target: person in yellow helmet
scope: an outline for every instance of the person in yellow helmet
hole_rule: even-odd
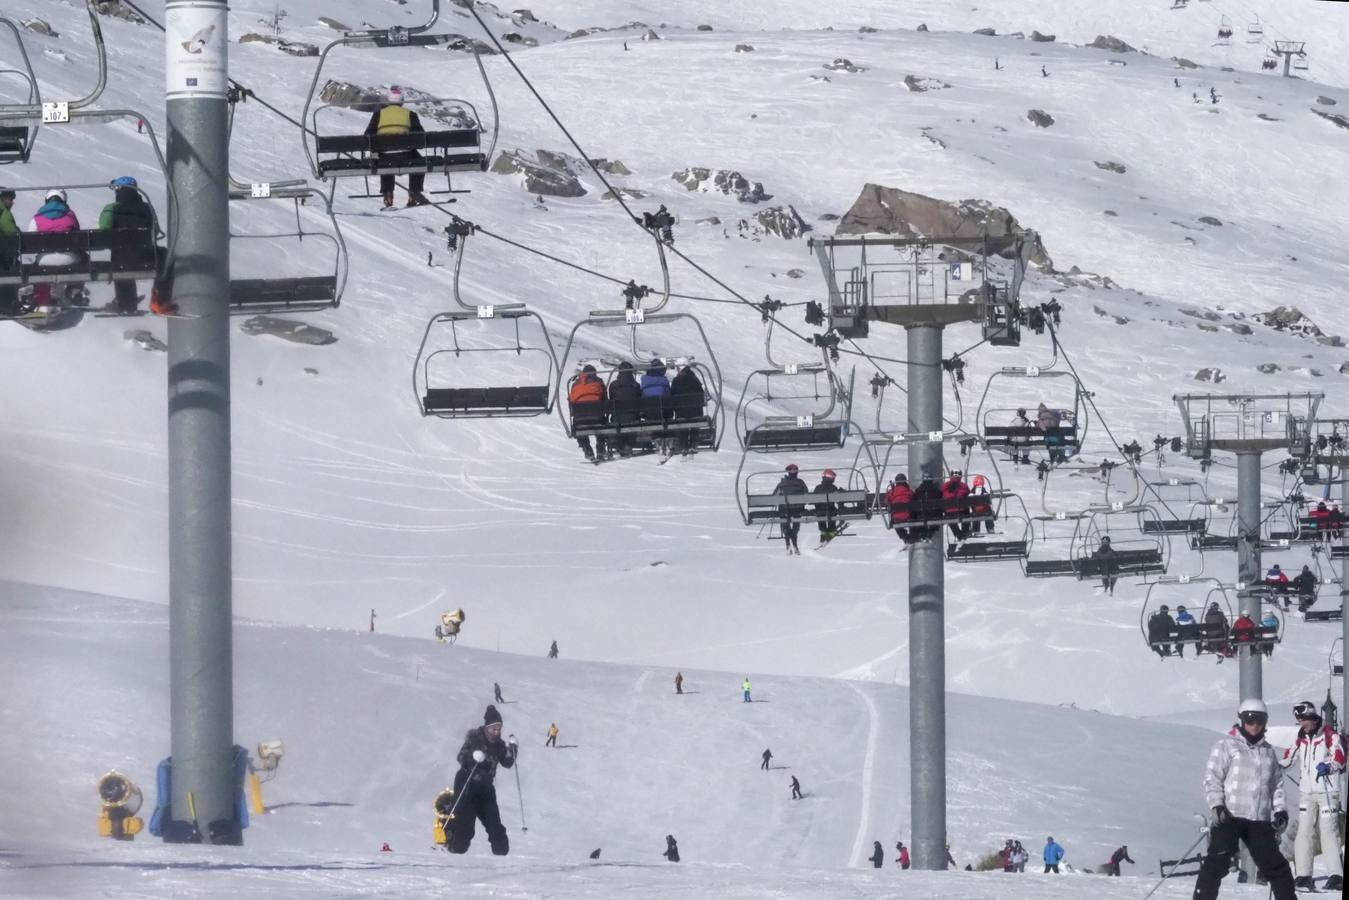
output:
[[[407,109],[404,105],[404,95],[401,88],[394,86],[387,92],[387,102],[372,114],[364,133],[368,136],[417,134],[424,133],[424,129],[416,112]],[[425,172],[414,172],[409,175],[409,196],[406,207],[424,205],[428,202],[423,194],[425,178]],[[421,155],[414,150],[378,152],[380,162],[396,165],[423,161]],[[383,173],[380,177],[380,191],[386,208],[393,206],[395,175]]]

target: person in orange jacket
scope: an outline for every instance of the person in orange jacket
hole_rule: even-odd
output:
[[[568,399],[571,410],[573,426],[604,424],[607,398],[606,384],[598,376],[594,366],[587,364],[581,370],[570,389]],[[587,460],[598,463],[599,459],[609,456],[606,437],[596,435],[596,448],[592,449],[590,435],[584,433],[576,438]]]

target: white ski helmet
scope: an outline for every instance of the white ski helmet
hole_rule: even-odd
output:
[[[47,191],[44,197],[44,201],[47,200],[57,199],[63,203],[67,202],[67,195],[65,191],[61,189],[53,189],[48,191]]]
[[[1245,722],[1248,716],[1253,720],[1263,724],[1268,722],[1268,711],[1266,706],[1261,699],[1248,699],[1242,701],[1239,707],[1238,713],[1238,717],[1241,721]]]

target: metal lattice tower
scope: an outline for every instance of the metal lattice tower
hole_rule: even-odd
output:
[[[1283,77],[1291,77],[1290,67],[1294,58],[1305,59],[1307,55],[1305,49],[1305,42],[1289,41],[1275,41],[1272,53],[1283,58]]]

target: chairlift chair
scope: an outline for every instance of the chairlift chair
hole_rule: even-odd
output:
[[[1231,627],[1236,618],[1231,596],[1226,587],[1218,579],[1209,577],[1164,576],[1149,583],[1140,615],[1140,631],[1149,648],[1164,658],[1174,655],[1183,656],[1183,647],[1192,646],[1196,657],[1205,653],[1231,655]],[[1188,610],[1196,621],[1193,625],[1181,626],[1154,618],[1164,606],[1168,606],[1168,616],[1189,601]],[[1214,603],[1223,615],[1223,623],[1206,621],[1206,614]]]
[[[276,312],[300,313],[340,306],[348,272],[348,252],[329,197],[312,187],[289,184],[256,183],[248,186],[231,184],[230,200],[241,204],[251,212],[270,205],[267,201],[292,202],[294,210],[294,228],[250,233],[231,231],[231,248],[237,247],[236,243],[258,241],[278,250],[281,241],[295,241],[294,251],[269,253],[268,266],[294,266],[294,257],[305,253],[306,238],[311,246],[330,247],[332,263],[328,267],[326,251],[316,260],[324,271],[320,274],[230,278],[230,308],[232,314],[250,314]],[[311,215],[323,215],[327,221],[327,230],[305,230],[304,219]],[[231,274],[248,269],[232,261]],[[237,212],[230,220],[237,221]]]
[[[41,108],[42,104],[39,85],[19,30],[11,20],[0,17],[0,24],[9,30],[14,38],[23,68],[0,68],[0,78],[10,79],[16,77],[27,83],[27,98],[24,104],[0,104],[0,112],[30,108]],[[40,120],[34,120],[28,125],[0,124],[0,165],[17,162],[22,163],[28,161],[40,124]]]
[[[745,473],[745,457],[736,473],[737,503],[745,525],[777,525],[794,522],[841,522],[870,519],[878,510],[877,474],[874,466],[837,466],[833,469],[839,477],[836,488],[827,492],[814,493],[815,482],[823,483],[821,475],[825,470],[824,466],[798,469],[798,474],[812,492],[790,495],[774,493],[775,484],[784,476],[781,469],[762,469]]]
[[[1011,491],[1003,491],[1000,498],[995,521],[1007,537],[995,540],[993,535],[980,536],[972,533],[969,539],[947,544],[947,560],[954,562],[971,562],[1012,560],[1025,561],[1029,552],[1031,521],[1024,502],[1019,495]]]
[[[1263,34],[1263,27],[1257,14],[1252,22],[1248,23],[1246,31],[1248,36],[1247,43],[1257,43],[1261,42]]]
[[[1076,455],[1085,439],[1088,421],[1083,401],[1086,392],[1076,375],[1068,371],[1049,370],[1034,366],[1021,367],[1005,367],[990,376],[976,412],[976,421],[981,439],[990,447],[1008,448],[1012,455],[1023,453],[1029,448],[1060,450],[1067,458]],[[1072,382],[1073,394],[1071,408],[1060,399],[1055,405],[1044,404],[1059,415],[1059,425],[1046,430],[1039,427],[1035,419],[1035,412],[1041,400],[1016,406],[992,408],[989,403],[990,394],[999,378],[1066,378]],[[1030,426],[1014,426],[1010,424],[1018,409],[1026,409]]]
[[[1074,551],[1082,527],[1089,515],[1084,512],[1071,513],[1059,512],[1052,515],[1031,516],[1026,555],[1020,559],[1023,575],[1032,578],[1065,577],[1079,577]]]
[[[486,132],[477,108],[470,101],[457,98],[407,97],[403,105],[428,109],[427,117],[445,124],[443,128],[408,134],[365,135],[362,129],[340,126],[331,112],[341,107],[319,102],[320,77],[334,48],[385,49],[442,47],[461,39],[458,34],[428,33],[439,17],[440,0],[432,0],[432,18],[425,24],[409,28],[397,27],[345,32],[342,37],[328,44],[320,53],[301,117],[302,143],[314,177],[323,179],[359,176],[442,173],[485,171],[494,152],[499,126],[499,116],[494,93],[475,44],[470,45],[492,107],[493,121],[490,141],[484,153],[483,142]],[[354,107],[367,112],[383,103],[369,100]]]
[[[1173,4],[1171,8],[1173,10],[1183,9],[1187,7],[1188,3],[1188,0],[1173,0]]]
[[[1118,503],[1108,508],[1089,509],[1073,551],[1078,576],[1084,578],[1109,574],[1124,575],[1153,575],[1166,573],[1170,556],[1169,537],[1155,525],[1160,521],[1154,508],[1146,503],[1130,506]],[[1114,553],[1107,561],[1095,555],[1103,540],[1108,537]]]
[[[1145,482],[1145,493],[1151,496],[1157,516],[1145,519],[1143,523],[1145,532],[1155,531],[1159,533],[1191,535],[1204,533],[1207,525],[1207,496],[1202,484],[1194,480],[1173,478],[1163,482]]]
[[[1198,533],[1189,533],[1188,540],[1190,548],[1201,552],[1218,551],[1234,551],[1238,550],[1237,523],[1237,503],[1235,498],[1211,497],[1203,502],[1206,521],[1203,530]]]
[[[1218,43],[1225,45],[1229,42],[1232,36],[1233,32],[1232,28],[1226,16],[1222,16],[1220,22],[1217,33]]]
[[[1337,637],[1332,643],[1330,651],[1328,653],[1328,663],[1329,673],[1331,677],[1343,677],[1343,654],[1344,642],[1342,637]]]
[[[1298,71],[1305,71],[1309,70],[1309,61],[1305,53],[1293,57],[1292,63],[1292,69]]]

